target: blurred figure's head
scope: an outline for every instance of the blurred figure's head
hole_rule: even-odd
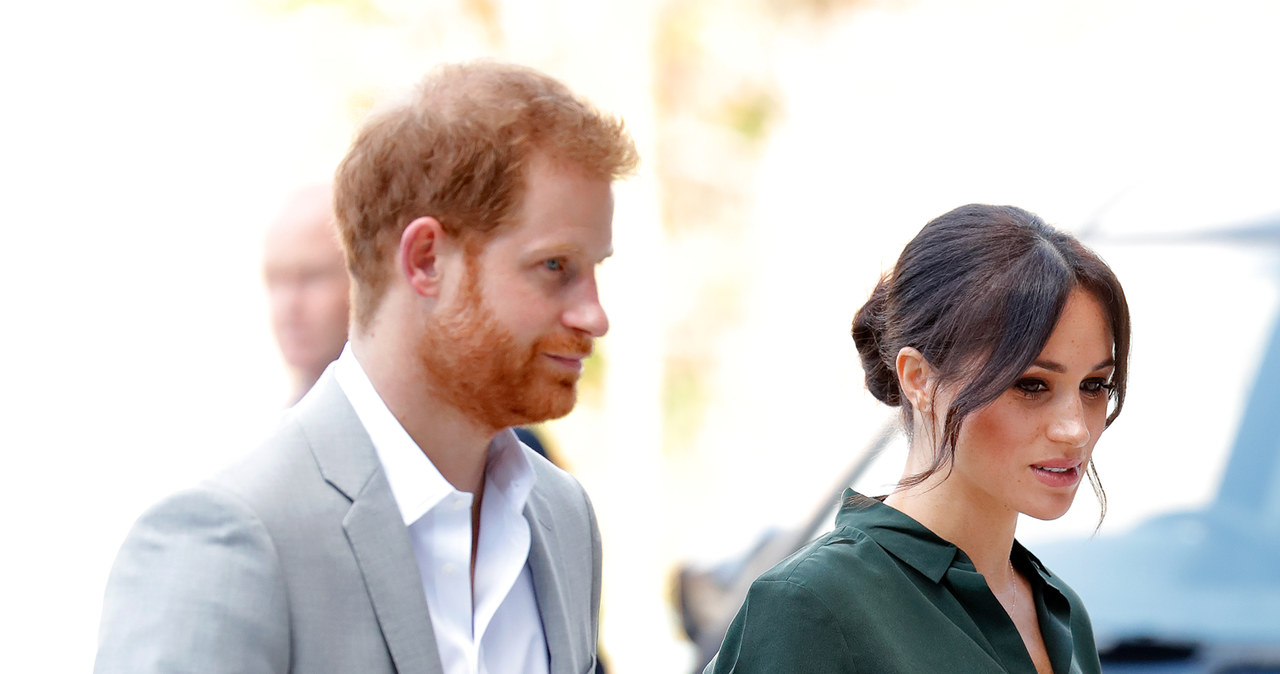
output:
[[[536,159],[591,179],[611,181],[632,173],[639,160],[633,143],[619,118],[604,115],[557,80],[532,68],[496,62],[481,61],[440,66],[425,78],[408,99],[365,122],[336,177],[336,214],[355,287],[353,321],[355,330],[367,325],[376,311],[393,271],[393,255],[408,222],[425,215],[438,220],[448,235],[468,240],[476,249],[514,221],[527,191],[530,168]]]
[[[1096,299],[1113,343],[1114,371],[1102,392],[1113,403],[1104,423],[1108,426],[1120,412],[1125,398],[1129,343],[1129,314],[1124,292],[1114,273],[1097,255],[1072,236],[1047,225],[1039,217],[1016,207],[972,204],[955,209],[929,222],[905,248],[892,270],[881,279],[867,303],[856,313],[852,333],[863,363],[867,388],[877,399],[891,406],[901,406],[908,433],[913,428],[914,404],[901,388],[899,358],[904,347],[919,353],[930,367],[933,388],[949,390],[945,408],[927,410],[941,427],[940,436],[934,440],[932,466],[903,484],[910,486],[954,465],[957,442],[964,420],[1012,389],[1045,348],[1073,296]],[[1097,490],[1096,474],[1090,461],[1088,475]]]
[[[263,258],[264,277],[268,293],[271,325],[282,356],[289,370],[293,385],[292,399],[297,400],[313,385],[328,364],[338,357],[346,340],[349,315],[349,281],[332,213],[332,193],[328,185],[315,185],[301,189],[292,195],[280,215],[271,225],[266,235]]]

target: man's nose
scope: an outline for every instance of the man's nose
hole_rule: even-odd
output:
[[[594,338],[602,336],[607,333],[609,326],[607,315],[599,299],[597,286],[595,280],[591,279],[583,288],[563,316],[563,321],[566,326],[574,330],[583,332]]]

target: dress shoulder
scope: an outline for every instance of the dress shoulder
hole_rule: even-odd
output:
[[[899,582],[905,572],[901,563],[866,533],[854,527],[842,525],[811,542],[762,575],[760,581],[782,581],[808,588],[821,596],[845,598],[849,592],[856,592],[858,597],[846,597],[863,603],[882,590],[901,587]]]
[[[788,672],[848,673],[858,671],[856,662],[866,651],[866,640],[879,640],[882,624],[878,617],[882,604],[900,598],[904,589],[901,565],[862,530],[843,525],[819,537],[760,576],[751,584],[746,600],[731,624],[717,657],[705,670],[705,674]]]

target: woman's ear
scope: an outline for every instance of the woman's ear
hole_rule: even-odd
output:
[[[912,347],[903,347],[899,352],[896,359],[896,370],[903,399],[907,401],[917,410],[922,413],[928,413],[931,407],[934,390],[935,373],[932,367],[920,352]]]
[[[409,284],[420,295],[430,297],[438,296],[440,287],[440,252],[445,234],[439,221],[432,217],[420,217],[409,223],[402,234],[397,253],[397,269]]]

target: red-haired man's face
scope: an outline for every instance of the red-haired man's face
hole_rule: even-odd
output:
[[[612,253],[612,222],[613,202],[610,182],[558,167],[539,154],[528,165],[528,187],[516,221],[493,236],[476,255],[467,259],[465,278],[459,280],[454,292],[442,296],[438,308],[439,320],[425,333],[418,352],[437,394],[481,424],[494,430],[564,416],[576,402],[576,385],[593,340],[607,333],[608,321],[598,296],[595,268]]]

